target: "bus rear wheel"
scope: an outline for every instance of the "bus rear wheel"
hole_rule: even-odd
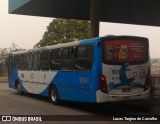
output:
[[[51,103],[56,105],[59,104],[58,93],[56,86],[51,86],[50,91],[50,99]]]

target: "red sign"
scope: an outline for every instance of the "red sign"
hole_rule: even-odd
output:
[[[143,61],[147,58],[146,57],[145,42],[143,41],[127,40],[116,40],[112,41],[113,40],[109,41],[106,41],[104,44],[104,49],[105,47],[104,52],[105,52],[104,55],[105,60],[110,61],[108,60],[113,61],[119,61],[121,62],[126,61],[130,61],[134,62],[139,61]]]

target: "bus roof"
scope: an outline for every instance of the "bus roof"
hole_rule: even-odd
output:
[[[22,51],[18,51],[10,52],[15,55],[18,54],[22,54],[28,52],[28,50],[20,50]]]
[[[48,49],[52,49],[66,47],[78,45],[81,41],[75,41],[73,42],[63,43],[55,45],[49,46],[44,46]]]
[[[15,55],[16,54],[21,54],[29,52],[33,52],[40,51],[49,50],[53,49],[66,47],[80,45],[87,44],[91,44],[99,42],[101,38],[98,37],[98,38],[85,39],[83,40],[71,42],[58,44],[54,45],[48,46],[37,48],[35,48],[27,50],[13,52],[11,53]]]
[[[118,36],[112,35],[108,35],[103,37],[98,37],[94,38],[86,39],[78,41],[71,42],[58,44],[54,45],[48,46],[37,48],[35,48],[27,50],[20,51],[14,52],[10,52],[13,54],[21,54],[31,52],[42,51],[54,49],[59,48],[74,46],[78,45],[89,44],[95,44],[102,41],[102,39],[107,38],[116,38],[121,37],[121,38],[125,37],[129,37],[132,38],[130,37],[137,38],[143,38],[145,37],[132,36],[124,35],[124,36],[122,35]]]

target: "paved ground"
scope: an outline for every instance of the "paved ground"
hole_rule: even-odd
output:
[[[71,123],[76,123],[80,124],[84,123],[90,124],[90,123],[94,124],[101,123],[107,124],[108,123],[123,123],[121,124],[129,123],[128,121],[112,121],[108,122],[107,120],[111,120],[113,117],[126,116],[128,115],[132,117],[134,115],[152,115],[150,116],[156,115],[160,115],[160,101],[159,96],[158,96],[152,100],[145,102],[140,102],[122,103],[118,103],[110,104],[112,103],[104,104],[99,104],[101,105],[93,104],[82,103],[72,102],[64,102],[57,106],[58,105],[52,105],[46,97],[42,97],[34,95],[26,94],[28,95],[18,95],[14,89],[9,89],[7,85],[7,83],[0,83],[0,115],[17,115],[21,116],[30,115],[61,115],[59,116],[53,116],[53,118],[55,117],[59,117],[58,121],[53,121],[58,124],[63,122],[64,123],[73,124]],[[102,119],[104,121],[96,121],[97,116],[89,116],[92,115],[96,115],[98,114],[102,114],[104,115]],[[144,121],[136,121],[136,123],[155,123],[160,123],[155,121],[150,122]],[[59,121],[62,120],[60,119],[65,120],[66,117],[66,120],[74,120],[72,121]],[[81,119],[77,121],[75,120],[78,118],[82,118],[82,120]],[[54,122],[45,122],[46,123],[53,123]],[[150,106],[151,105],[150,109],[148,106]],[[133,120],[131,123],[134,123]],[[74,116],[74,115],[78,115],[78,116]],[[28,122],[24,122],[22,123],[26,123]],[[85,121],[83,121],[84,118]],[[66,115],[71,115],[69,116]]]

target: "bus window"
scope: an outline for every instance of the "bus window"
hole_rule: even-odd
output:
[[[29,70],[32,70],[33,67],[32,63],[33,59],[33,54],[32,52],[29,56],[29,61],[30,59],[29,64]]]
[[[39,52],[35,52],[34,54],[33,52],[33,70],[40,70],[40,63],[39,59],[40,53]]]
[[[81,47],[77,47],[76,49],[76,53],[75,57],[76,55],[75,62],[75,69],[78,70],[83,70],[83,71],[87,70],[87,71],[91,69],[93,61],[93,47],[91,46],[79,46]]]
[[[25,65],[27,71],[29,68],[29,54],[28,52],[25,56]]]
[[[18,55],[14,55],[14,64],[16,69],[19,69],[19,55],[17,54]]]
[[[20,63],[19,67],[20,65],[20,70],[25,70],[24,55],[25,54],[20,54]]]
[[[51,53],[51,59],[50,63],[51,67],[51,70],[60,70],[61,68],[61,49],[54,49],[56,50],[52,50]]]
[[[32,70],[32,61],[33,57],[32,53],[27,53],[26,58],[26,70]]]
[[[62,51],[62,69],[65,70],[72,70],[73,69],[74,61],[74,48],[72,47],[68,48],[64,48]]]
[[[11,54],[9,54],[8,61],[8,74],[10,74],[12,72],[13,68],[13,63],[14,59],[13,61],[13,55]]]
[[[40,56],[40,66],[41,70],[49,70],[50,68],[49,61],[50,51],[43,51]]]

